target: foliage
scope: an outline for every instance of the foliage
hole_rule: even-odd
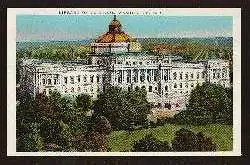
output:
[[[175,120],[180,123],[187,124],[197,124],[218,123],[216,122],[223,123],[232,124],[233,118],[232,96],[232,92],[230,95],[230,89],[226,89],[222,86],[208,83],[205,83],[201,86],[197,85],[195,89],[191,92],[191,95],[189,99],[189,103],[187,106],[187,110],[183,111],[175,116]]]
[[[35,46],[27,46],[18,50],[17,51],[17,59],[24,58],[24,57],[29,58],[41,59],[58,60],[65,60],[80,59],[84,59],[88,57],[87,54],[91,52],[90,46],[82,47],[80,45],[66,44],[53,44],[49,43],[47,44],[42,44]]]
[[[175,133],[175,138],[174,138],[172,143],[172,147],[174,151],[214,151],[216,150],[216,146],[214,145],[210,137],[205,137],[201,132],[197,134],[189,130],[182,128],[184,129],[181,129]]]
[[[102,151],[107,151],[107,134],[110,133],[111,127],[111,126],[108,120],[103,116],[95,118],[96,117],[93,117],[89,118],[90,123],[89,130],[85,133],[80,133],[75,136],[74,141],[74,145],[78,151],[89,151],[93,152]]]
[[[147,100],[146,97],[146,91],[142,89],[140,89],[132,91],[123,91],[119,88],[115,87],[108,88],[105,92],[100,94],[97,100],[93,103],[93,107],[94,115],[97,116],[105,116],[108,120],[112,126],[112,129],[116,130],[120,130],[124,129],[127,130],[131,130],[135,128],[137,126],[143,125],[148,122],[147,121],[147,116],[150,112],[151,106]]]
[[[147,136],[143,138],[134,143],[133,147],[132,148],[132,152],[166,152],[171,151],[171,147],[169,146],[168,142],[165,141],[163,142],[153,137],[152,134],[148,134],[150,135],[145,135]]]
[[[28,152],[41,151],[43,148],[44,143],[42,137],[40,135],[39,124],[37,123],[29,123],[31,124],[26,123],[25,126],[26,127],[28,127],[29,131],[19,135],[17,139],[17,151],[22,152]]]

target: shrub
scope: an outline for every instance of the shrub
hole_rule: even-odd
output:
[[[147,136],[143,138],[134,143],[132,148],[132,152],[166,152],[171,151],[171,147],[169,145],[167,141],[163,142],[159,140],[158,140],[151,135],[153,134],[148,134],[150,135],[145,135]]]
[[[197,134],[189,130],[183,128],[181,129],[175,133],[175,136],[172,142],[172,147],[174,151],[214,151],[216,150],[216,146],[215,145],[209,137],[205,137],[201,132]]]

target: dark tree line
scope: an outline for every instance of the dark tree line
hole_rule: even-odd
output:
[[[166,141],[161,141],[157,139],[151,134],[147,135],[143,138],[137,141],[133,144],[132,151],[135,152],[166,152],[175,151],[179,152],[192,151],[216,151],[216,146],[212,141],[211,137],[206,137],[203,133],[199,132],[197,134],[189,130],[182,128],[175,133],[175,136],[173,140],[171,145]]]
[[[20,151],[99,151],[107,151],[107,134],[109,134],[111,130],[130,130],[137,126],[147,124],[147,115],[150,111],[150,104],[147,102],[145,90],[139,89],[130,92],[121,90],[120,88],[110,88],[98,96],[97,100],[93,101],[89,95],[79,95],[75,98],[63,96],[57,92],[53,92],[48,96],[41,94],[36,94],[35,98],[28,95],[20,100],[20,103],[17,107],[17,150]],[[86,114],[92,111],[93,115],[88,115]]]

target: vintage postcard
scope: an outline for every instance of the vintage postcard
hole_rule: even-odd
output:
[[[241,156],[241,49],[241,10],[236,8],[226,9],[180,9],[156,8],[144,9],[128,8],[56,9],[51,8],[47,9],[19,9],[9,8],[8,13],[8,139],[7,147],[9,156],[106,156]]]

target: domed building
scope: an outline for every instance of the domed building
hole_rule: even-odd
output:
[[[135,52],[140,52],[141,50],[141,45],[134,39],[123,31],[122,30],[122,26],[119,20],[116,19],[116,16],[114,16],[114,18],[109,25],[108,31],[102,35],[97,38],[91,45],[92,49],[92,51],[94,54],[98,54],[106,52],[113,53]]]
[[[178,112],[185,109],[192,91],[198,84],[201,85],[205,82],[209,82],[215,84],[219,84],[225,87],[230,87],[229,66],[229,61],[220,59],[186,62],[180,57],[173,54],[168,54],[169,50],[176,49],[168,46],[155,47],[155,51],[164,50],[165,53],[159,56],[146,52],[142,52],[140,44],[129,35],[122,31],[122,26],[115,16],[109,25],[107,32],[97,38],[91,45],[92,53],[89,59],[82,60],[52,61],[37,59],[22,59],[21,66],[21,72],[20,86],[21,90],[33,94],[40,93],[49,94],[53,91],[58,91],[63,94],[68,95],[88,94],[96,99],[99,94],[112,86],[119,87],[124,90],[130,91],[139,88],[144,88],[147,93],[147,99],[151,104],[155,106],[151,111],[158,112],[174,111]],[[181,46],[180,51],[184,51]]]

